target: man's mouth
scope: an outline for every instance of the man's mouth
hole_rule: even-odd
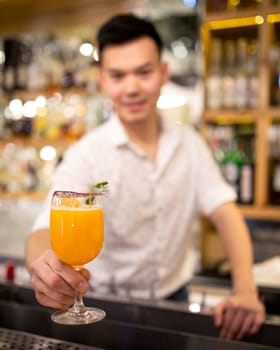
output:
[[[125,103],[126,108],[130,110],[131,111],[137,111],[143,108],[144,104],[144,101],[135,101],[131,102]]]

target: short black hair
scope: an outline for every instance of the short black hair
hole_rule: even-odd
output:
[[[124,44],[137,39],[144,37],[148,37],[152,39],[156,45],[160,56],[163,46],[162,40],[154,25],[148,20],[144,18],[135,15],[131,13],[126,14],[122,14],[116,15],[112,17],[99,28],[97,35],[97,39],[99,55],[99,59],[102,60],[102,53],[106,47],[111,46]]]

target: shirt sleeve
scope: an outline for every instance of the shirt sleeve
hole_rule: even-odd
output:
[[[199,210],[206,215],[210,214],[219,206],[227,202],[236,201],[237,195],[233,187],[228,184],[222,175],[220,169],[213,156],[208,146],[202,138],[194,133],[194,141],[192,146],[195,157],[195,165],[196,187]]]

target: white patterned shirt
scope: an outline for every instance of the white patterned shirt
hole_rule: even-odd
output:
[[[119,290],[129,290],[131,296],[147,298],[153,295],[160,298],[165,297],[184,285],[193,275],[197,262],[194,246],[194,225],[200,213],[209,214],[222,203],[236,200],[235,192],[223,179],[210,151],[198,133],[190,127],[183,127],[162,119],[162,130],[159,142],[156,163],[151,162],[140,148],[131,143],[118,118],[114,116],[104,124],[86,135],[67,150],[53,177],[53,184],[43,210],[35,222],[33,229],[49,227],[49,215],[50,195],[55,189],[88,192],[91,184],[103,181],[109,181],[110,197],[104,201],[105,235],[104,246],[99,256],[87,266],[91,271],[93,286],[100,287],[112,284]]]

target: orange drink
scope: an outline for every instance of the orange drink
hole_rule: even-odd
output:
[[[104,239],[104,226],[102,200],[108,192],[106,188],[107,182],[102,182],[93,186],[90,193],[83,193],[68,191],[55,191],[52,196],[50,212],[50,239],[52,248],[58,259],[71,266],[78,272],[83,268],[83,265],[94,259],[100,252],[102,248]],[[53,321],[60,324],[77,325],[93,323],[102,320],[106,314],[104,310],[98,308],[86,307],[83,302],[83,298],[79,291],[76,291],[73,305],[67,310],[64,309],[54,312],[51,317]]]
[[[94,205],[90,206],[70,207],[65,206],[59,207],[52,207],[50,217],[50,226],[51,244],[54,251],[60,260],[74,267],[78,267],[94,259],[98,255],[102,248],[104,239],[104,235],[103,212],[101,207]]]

